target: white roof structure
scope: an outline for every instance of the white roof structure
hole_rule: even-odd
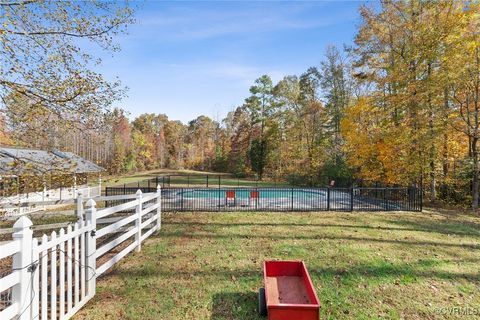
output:
[[[0,147],[0,175],[16,176],[26,174],[44,174],[48,173],[67,174],[90,173],[98,173],[106,170],[90,161],[89,161],[70,152],[64,152],[56,150],[48,151],[44,150],[6,147]]]

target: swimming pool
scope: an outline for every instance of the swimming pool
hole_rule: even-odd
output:
[[[162,189],[163,202],[161,207],[167,211],[271,211],[314,211],[339,210],[348,211],[351,207],[351,189],[305,188],[215,188],[208,189],[206,188],[167,188],[169,189]],[[258,193],[258,197],[254,196]]]
[[[235,191],[235,197],[239,199],[248,199],[251,197],[251,193],[258,190],[259,194],[259,198],[264,199],[295,198],[293,199],[310,199],[322,197],[326,197],[326,192],[322,190],[296,189],[259,189],[254,190],[250,189],[241,190],[237,189]],[[180,193],[187,199],[211,199],[226,198],[227,193],[230,189],[199,189],[195,190],[186,190]]]
[[[161,188],[162,201],[161,207],[164,212],[178,212],[191,211],[206,212],[265,211],[327,211],[331,210],[340,211],[422,211],[421,202],[422,198],[420,189],[404,188],[353,188],[301,187],[297,188],[287,187],[263,187],[241,188],[237,187],[205,188],[191,187],[187,188],[179,187]],[[122,188],[109,188],[124,195],[128,191],[134,193],[139,189],[133,188],[129,189]],[[110,189],[105,189],[108,195],[118,195],[119,193],[109,193]],[[152,188],[143,192],[159,192]],[[110,206],[120,203],[111,202]],[[258,197],[254,196],[258,193]]]

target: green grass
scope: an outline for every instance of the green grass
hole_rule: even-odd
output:
[[[30,219],[34,225],[41,225],[54,224],[66,222],[76,222],[77,218],[74,214],[68,215],[52,215],[48,213],[43,214],[39,213],[34,213],[36,214],[27,215]],[[12,228],[14,224],[18,219],[0,220],[0,228]]]
[[[41,237],[45,233],[51,232],[53,230],[59,230],[59,224],[75,223],[78,220],[74,214],[66,215],[62,215],[40,214],[37,213],[33,215],[27,215],[33,223],[34,237]],[[17,220],[10,219],[8,220],[0,220],[0,229],[7,229],[5,230],[0,230],[0,241],[8,241],[12,240],[12,236],[13,230],[8,230],[12,228],[14,224]],[[44,228],[38,229],[36,228],[41,225],[51,225],[51,229],[46,229]]]
[[[160,169],[145,171],[121,175],[109,176],[104,177],[103,181],[105,186],[115,186],[132,183],[136,183],[138,181],[154,178],[160,175],[177,174],[190,174],[194,175],[206,174],[206,172],[202,172],[190,170],[182,170]]]
[[[221,187],[257,187],[255,186],[264,187],[269,187],[276,186],[280,187],[289,185],[285,182],[263,181],[258,181],[238,178],[221,177],[220,184]],[[205,187],[207,182],[206,177],[204,173],[200,174],[190,175],[190,177],[184,176],[176,176],[172,177],[170,182],[172,187],[179,186],[183,187],[190,186],[196,186]],[[218,176],[213,175],[209,177],[208,183],[210,187],[214,187],[218,186]]]
[[[437,314],[436,308],[470,307],[479,309],[480,303],[480,281],[479,277],[480,247],[480,218],[467,215],[427,211],[423,213],[207,213],[174,214],[165,216],[161,233],[147,240],[140,253],[131,254],[97,282],[97,295],[74,319],[211,319],[262,319],[257,316],[257,289],[262,286],[262,262],[267,259],[300,259],[305,261],[321,301],[321,319],[461,319],[460,315]]]
[[[230,178],[229,174],[223,173],[206,172],[190,170],[181,170],[159,169],[157,170],[147,171],[117,176],[113,176],[105,177],[104,182],[104,186],[121,186],[125,184],[131,187],[135,187],[139,181],[141,186],[147,186],[146,180],[164,175],[172,175],[170,182],[171,182],[171,187],[192,187],[196,186],[201,187],[205,187],[207,182],[206,175],[210,175],[208,183],[210,187],[218,186],[218,175],[222,176],[221,181],[221,187],[252,187],[289,186],[289,184],[285,182],[265,181],[256,181],[249,179],[244,179]]]

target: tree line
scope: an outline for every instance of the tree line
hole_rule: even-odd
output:
[[[99,94],[96,101],[89,86],[83,87],[89,99],[81,100],[82,93],[72,92],[72,100],[63,103],[60,96],[47,87],[50,100],[12,84],[3,84],[3,129],[0,135],[1,142],[43,148],[56,148],[77,153],[104,166],[112,173],[161,168],[184,168],[228,172],[240,175],[254,174],[260,179],[285,179],[304,185],[326,185],[330,180],[350,182],[357,179],[391,185],[421,185],[432,202],[438,199],[458,203],[469,203],[474,209],[478,208],[479,180],[478,146],[480,119],[480,3],[473,1],[381,1],[381,8],[361,7],[359,24],[353,44],[344,48],[328,47],[320,64],[309,68],[299,75],[287,75],[275,84],[268,75],[261,76],[250,86],[250,95],[220,122],[201,115],[187,124],[172,120],[162,113],[143,114],[130,121],[127,113],[121,109],[109,110],[107,106],[123,92],[117,84],[109,86],[97,76]],[[130,20],[131,11],[123,10],[109,24]],[[110,45],[109,39],[100,38],[104,45]],[[69,86],[80,87],[79,83],[68,82]],[[66,63],[77,60],[55,60]],[[115,91],[115,95],[109,95],[108,90]],[[87,65],[74,66],[81,69]]]
[[[243,104],[232,111],[220,122],[203,115],[185,124],[179,121],[170,120],[167,115],[150,113],[140,115],[131,121],[124,110],[117,109],[104,113],[101,122],[97,119],[67,125],[59,121],[48,121],[54,116],[49,113],[39,114],[35,107],[22,113],[36,112],[16,122],[14,115],[9,116],[8,135],[12,140],[33,147],[47,149],[58,149],[75,152],[104,166],[113,174],[159,168],[190,169],[229,172],[239,175],[256,175],[259,179],[274,178],[306,179],[306,184],[317,185],[324,182],[327,177],[350,177],[351,173],[344,156],[340,122],[352,96],[354,79],[349,75],[344,57],[336,47],[329,47],[326,53],[327,60],[318,67],[311,67],[299,76],[287,76],[275,85],[267,74],[259,77],[250,88],[250,95]],[[19,110],[29,103],[12,99],[8,109]],[[328,98],[325,104],[321,101],[325,94]]]

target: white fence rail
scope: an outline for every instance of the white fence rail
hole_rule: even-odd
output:
[[[91,198],[87,202],[83,211],[83,199],[78,198],[78,207],[82,209],[77,223],[53,232],[49,235],[45,234],[39,239],[33,237],[32,222],[25,216],[19,218],[14,225],[13,241],[0,244],[0,261],[11,261],[11,268],[0,270],[0,320],[17,319],[21,320],[34,319],[69,319],[95,295],[96,279],[107,270],[133,250],[140,251],[142,242],[161,227],[161,192],[159,187],[157,192],[144,194],[139,189],[134,198],[127,196],[123,198],[116,196],[115,200],[129,201],[120,205],[97,210],[95,201]],[[102,197],[102,201],[113,200],[108,197]]]
[[[38,211],[45,210],[47,206],[51,206],[51,201],[60,202],[65,202],[65,200],[75,200],[80,193],[85,198],[97,197],[101,195],[101,185],[96,186],[84,186],[63,188],[51,189],[50,190],[44,189],[43,191],[20,194],[8,197],[0,197],[0,215],[6,217],[16,217]]]

